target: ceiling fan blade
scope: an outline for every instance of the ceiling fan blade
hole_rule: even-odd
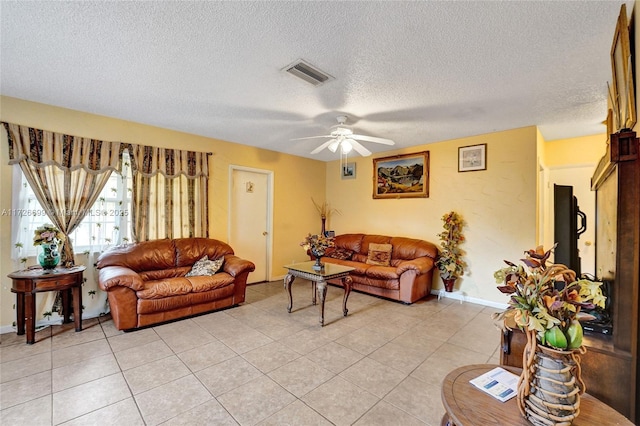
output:
[[[331,138],[334,136],[330,135],[325,135],[321,136],[316,136],[297,138],[291,139],[289,139],[293,141],[298,140],[314,139],[319,138]]]
[[[353,139],[347,139],[351,144],[354,150],[364,157],[371,155],[372,153],[360,143]]]
[[[352,134],[352,135],[348,136],[353,139],[370,142],[378,143],[388,145],[395,145],[395,142],[389,139],[382,138],[370,136]]]
[[[328,141],[319,146],[312,151],[311,150],[311,154],[316,154],[318,153],[327,147],[336,140],[334,139],[332,139]]]

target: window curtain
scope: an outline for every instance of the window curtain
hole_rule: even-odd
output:
[[[62,248],[62,264],[68,267],[74,265],[73,245],[69,235],[81,222],[99,196],[113,170],[121,170],[121,153],[128,144],[123,144],[73,136],[2,122],[8,136],[10,164],[18,164],[22,170],[37,199],[54,225],[67,236]]]
[[[133,191],[132,196],[132,215],[133,237],[137,242],[158,239],[192,237],[208,237],[208,159],[209,153],[169,149],[139,145],[131,145]]]

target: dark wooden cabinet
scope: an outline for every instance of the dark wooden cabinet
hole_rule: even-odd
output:
[[[610,136],[607,152],[598,165],[591,182],[592,190],[596,191],[596,273],[598,279],[612,282],[611,306],[613,319],[613,335],[590,335],[585,338],[587,353],[581,358],[582,374],[589,393],[617,410],[635,423],[640,425],[640,368],[638,354],[640,350],[639,332],[640,278],[640,171],[639,142],[634,131],[622,131]],[[516,331],[503,333],[502,339],[501,364],[522,367],[522,353],[527,342],[524,333]]]

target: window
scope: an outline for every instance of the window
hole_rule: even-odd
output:
[[[108,246],[131,242],[131,203],[132,183],[130,162],[128,152],[124,151],[122,173],[113,172],[98,199],[86,215],[82,222],[70,236],[75,254],[103,251]],[[15,165],[14,170],[14,187],[11,216],[12,214],[13,259],[22,259],[37,255],[37,249],[32,243],[34,230],[41,225],[52,222],[47,215],[37,199],[20,168]]]

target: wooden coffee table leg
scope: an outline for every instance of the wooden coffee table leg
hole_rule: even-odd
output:
[[[347,316],[348,312],[347,305],[347,301],[351,291],[353,279],[349,276],[348,276],[344,278],[343,277],[342,281],[344,289],[343,306],[343,316]]]
[[[319,321],[322,327],[323,325],[324,327],[324,316],[325,300],[327,292],[327,285],[326,281],[322,280],[317,282],[317,292],[320,299],[320,317]]]
[[[287,292],[288,298],[288,304],[287,309],[288,313],[291,313],[292,307],[292,295],[291,288],[292,284],[295,279],[295,276],[291,274],[287,274],[284,279],[284,286]]]
[[[315,305],[317,304],[317,296],[316,298],[317,290],[317,283],[316,281],[312,281],[312,304]]]

